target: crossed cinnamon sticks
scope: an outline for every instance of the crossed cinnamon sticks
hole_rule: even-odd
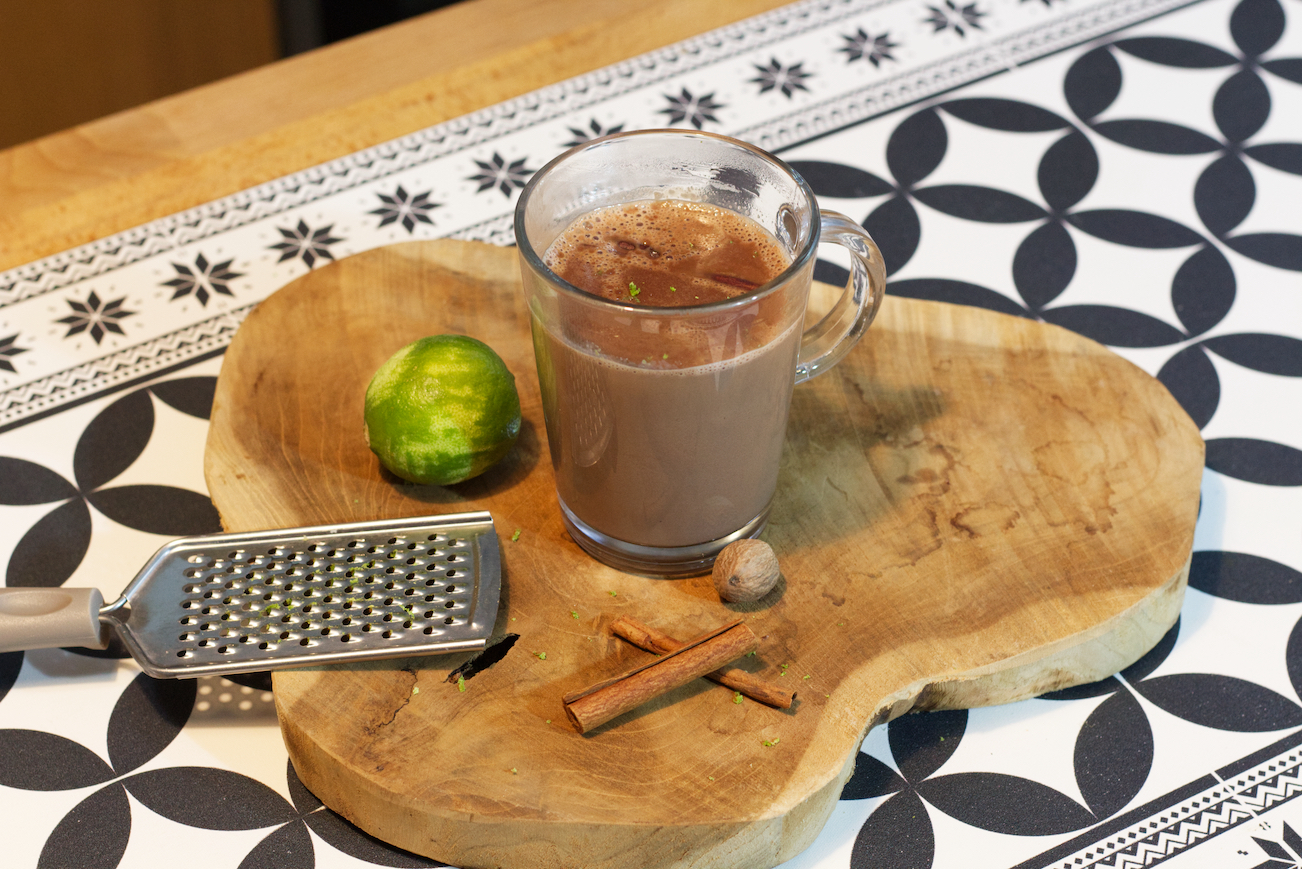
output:
[[[745,671],[725,666],[756,648],[758,640],[746,625],[738,620],[684,643],[626,616],[622,616],[611,623],[612,632],[640,648],[661,655],[655,660],[616,677],[567,695],[563,699],[567,715],[580,733],[584,733],[660,695],[701,676],[768,705],[786,709],[794,702],[795,692],[783,690]]]

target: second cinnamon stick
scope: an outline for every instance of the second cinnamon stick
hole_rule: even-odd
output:
[[[705,674],[704,678],[708,679],[774,708],[787,709],[792,706],[796,695],[794,691],[782,688],[742,669],[725,667]],[[611,625],[611,631],[639,648],[661,655],[670,653],[682,647],[682,643],[665,633],[626,616],[619,616]]]
[[[742,656],[756,648],[759,643],[753,632],[739,620],[685,643],[675,651],[614,678],[567,695],[563,699],[567,716],[582,734],[642,704]]]

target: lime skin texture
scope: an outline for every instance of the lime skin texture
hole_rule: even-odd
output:
[[[501,459],[512,449],[521,427],[521,409],[514,376],[492,348],[477,339],[460,335],[438,335],[420,339],[395,352],[374,374],[365,395],[365,435],[369,446],[386,469],[405,480],[426,485],[448,485],[476,477]]]

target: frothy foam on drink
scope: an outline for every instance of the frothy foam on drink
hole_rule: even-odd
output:
[[[552,271],[581,290],[621,303],[656,306],[689,306],[706,304],[740,296],[780,276],[791,262],[775,238],[751,220],[717,206],[679,200],[655,200],[603,207],[578,218],[549,248],[543,259]]]

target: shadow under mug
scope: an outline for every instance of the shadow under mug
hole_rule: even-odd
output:
[[[744,142],[710,133],[651,129],[609,136],[569,149],[535,174],[522,192],[515,213],[515,228],[560,509],[567,531],[582,548],[610,566],[636,573],[678,577],[708,571],[718,553],[732,541],[761,534],[774,496],[793,386],[830,368],[850,350],[872,322],[885,292],[886,274],[879,250],[863,228],[842,214],[820,210],[809,184],[781,160]],[[578,218],[605,206],[664,199],[707,203],[740,214],[762,227],[778,242],[791,263],[777,278],[741,296],[708,304],[662,307],[615,301],[583,291],[555,274],[543,260],[551,244]],[[816,249],[821,242],[839,243],[850,252],[851,276],[843,294],[820,321],[804,329]],[[669,368],[662,360],[686,339],[704,350],[705,364]],[[662,342],[667,355],[645,359],[648,342]]]

